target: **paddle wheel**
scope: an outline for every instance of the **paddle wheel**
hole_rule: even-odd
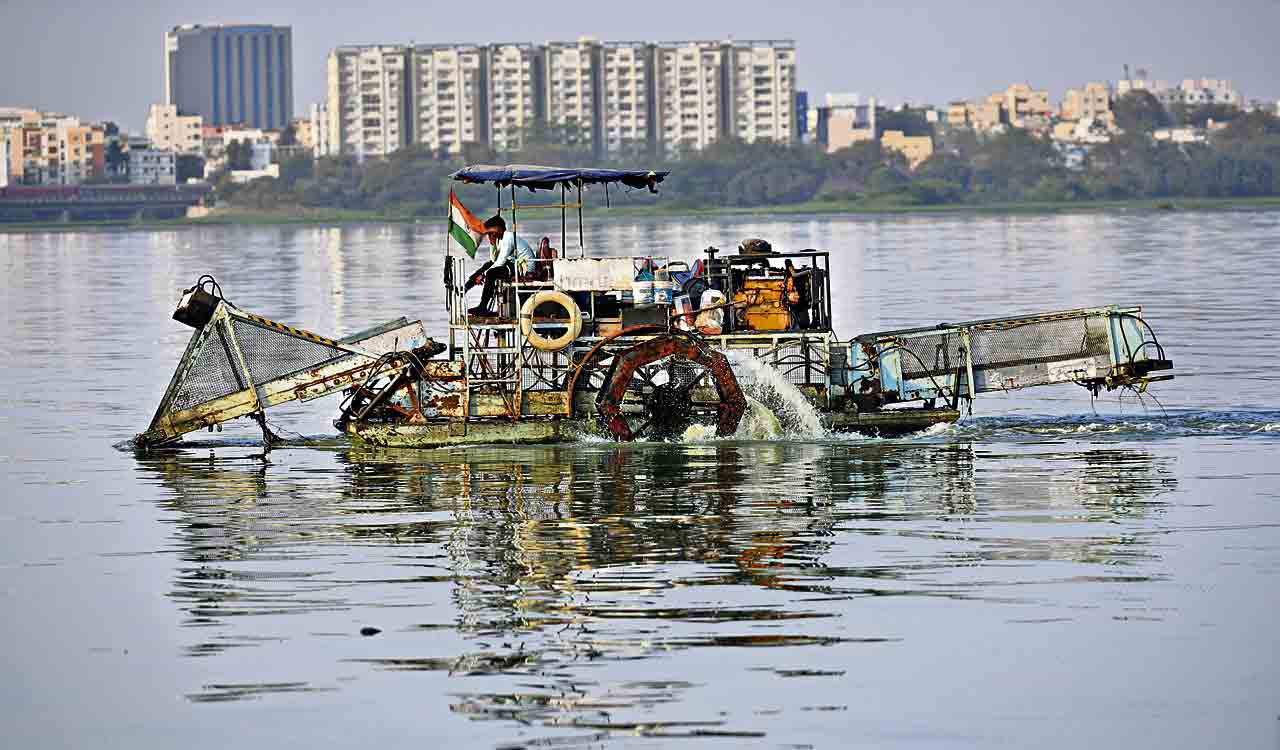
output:
[[[746,407],[746,399],[725,355],[711,348],[698,336],[682,332],[672,332],[635,345],[614,355],[604,378],[605,386],[598,391],[596,400],[597,418],[602,428],[619,441],[678,437],[692,424],[699,422],[715,423],[717,436],[726,437],[735,434]]]

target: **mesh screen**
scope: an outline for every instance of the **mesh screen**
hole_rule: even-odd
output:
[[[1110,350],[1106,318],[1102,316],[1042,320],[1013,326],[992,326],[973,329],[970,335],[973,349],[972,356],[975,370],[987,370],[1093,357],[1108,359]],[[953,331],[940,331],[939,333],[910,338],[904,341],[905,352],[901,358],[904,379],[913,379],[952,373],[965,362],[961,353],[964,344],[959,334]]]
[[[218,325],[212,334],[206,337],[199,351],[194,356],[186,377],[175,394],[168,411],[177,412],[237,392],[245,387],[236,368],[232,364],[232,355],[222,327]]]
[[[254,383],[260,385],[280,377],[298,372],[346,355],[342,350],[238,319],[233,319],[234,332]]]
[[[234,332],[254,382],[258,385],[348,355],[342,350],[233,318]],[[186,375],[166,410],[171,413],[185,410],[204,403],[233,394],[247,387],[226,334],[225,323],[218,323],[194,356]]]

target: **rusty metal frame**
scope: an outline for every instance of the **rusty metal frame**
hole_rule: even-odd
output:
[[[208,322],[194,334],[147,430],[136,438],[139,445],[158,445],[173,441],[185,434],[206,428],[292,401],[308,401],[363,382],[381,354],[353,344],[327,338],[248,313],[221,300]],[[339,350],[345,354],[306,369],[259,383],[254,381],[231,324],[237,320]],[[169,411],[175,397],[192,373],[196,358],[218,329],[226,336],[234,358],[231,364],[242,388],[238,391],[176,411]],[[420,323],[409,323],[407,327],[420,327]]]

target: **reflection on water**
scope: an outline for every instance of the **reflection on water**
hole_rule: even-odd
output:
[[[839,625],[846,610],[865,597],[933,597],[962,600],[1018,601],[1020,587],[1084,581],[1146,581],[1158,575],[1158,555],[1142,536],[1108,531],[1108,523],[1122,517],[1161,513],[1161,496],[1177,486],[1171,459],[1123,446],[866,443],[726,443],[620,446],[593,444],[413,451],[351,449],[332,453],[333,470],[300,470],[255,456],[172,452],[138,459],[142,480],[162,483],[183,561],[170,594],[193,633],[187,654],[204,658],[234,647],[271,647],[276,640],[259,634],[254,616],[301,616],[393,606],[421,613],[399,627],[407,637],[394,652],[348,660],[377,670],[441,672],[453,677],[519,676],[525,689],[490,693],[469,680],[457,685],[452,710],[477,717],[619,731],[637,726],[611,717],[611,710],[647,711],[678,698],[688,683],[599,680],[599,665],[669,657],[686,649],[831,647],[895,643],[901,637],[891,631],[850,632]],[[237,700],[269,692],[336,688],[288,683],[277,685],[206,685],[191,700]],[[721,720],[645,726],[650,734],[739,732]],[[775,677],[822,679],[843,674],[840,670],[770,668]],[[1076,568],[1059,577],[1025,566],[1034,561],[1070,562]],[[436,636],[446,630],[459,638],[445,651]]]

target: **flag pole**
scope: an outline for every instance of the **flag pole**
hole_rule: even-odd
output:
[[[451,185],[449,195],[446,205],[446,229],[444,242],[445,250],[444,258],[445,268],[442,275],[446,282],[446,289],[447,311],[450,317],[450,323],[454,321],[454,298],[451,249],[449,223],[452,217],[452,206],[454,198],[454,191]]]

